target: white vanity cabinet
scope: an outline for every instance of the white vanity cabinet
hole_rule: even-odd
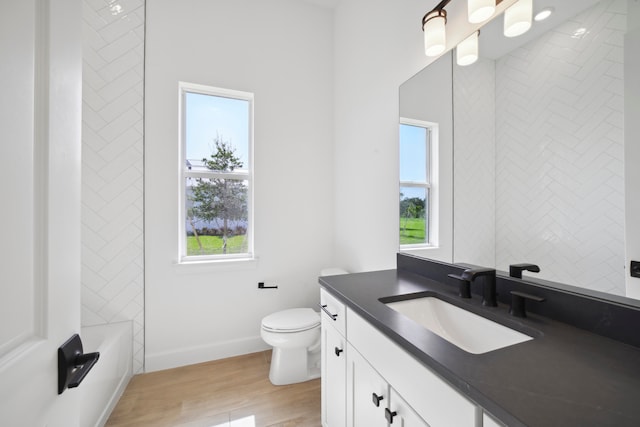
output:
[[[347,370],[347,421],[347,427],[356,427],[360,426],[375,427],[399,426],[406,427],[430,427],[410,406],[360,354],[360,353],[348,343]]]
[[[394,342],[380,332],[354,311],[346,307],[322,288],[321,300],[329,314],[322,312],[322,422],[324,427],[373,427],[377,426],[432,427],[480,427],[482,423],[482,410]]]
[[[345,336],[346,320],[346,310],[345,306],[325,291],[321,289],[321,344],[322,348],[321,357],[321,418],[323,427],[337,427],[344,426],[346,422],[346,370],[347,344]]]

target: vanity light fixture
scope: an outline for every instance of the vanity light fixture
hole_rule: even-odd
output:
[[[446,10],[443,8],[452,0],[443,0],[432,10],[423,16],[422,25],[424,36],[425,52],[426,56],[436,56],[443,52],[446,48],[446,31],[445,27],[446,23]]]
[[[470,65],[476,62],[478,58],[478,47],[479,45],[478,40],[480,31],[478,30],[473,33],[459,44],[457,45],[456,50],[456,59],[457,65],[461,66],[465,66]]]
[[[481,23],[489,19],[494,14],[496,6],[496,0],[468,0],[468,21],[471,23]]]
[[[536,21],[542,21],[546,19],[553,13],[555,9],[552,7],[546,7],[538,12],[534,17],[535,22]]]
[[[424,34],[425,55],[431,57],[438,56],[446,50],[446,31],[447,13],[444,7],[449,4],[451,0],[442,0],[422,18],[422,27]],[[528,31],[532,24],[533,0],[518,0],[504,11],[504,36],[509,37],[516,37]],[[504,0],[467,0],[468,10],[468,19],[470,23],[480,23],[486,21],[494,15],[496,7]],[[475,62],[478,56],[478,31],[468,37],[457,46],[457,65],[469,65]],[[552,7],[544,10],[553,11]]]
[[[533,9],[532,0],[519,0],[504,11],[504,35],[507,37],[515,37],[525,33],[525,32],[529,30],[532,24],[532,13]]]

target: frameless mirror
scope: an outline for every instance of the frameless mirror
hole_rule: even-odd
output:
[[[454,192],[452,262],[492,266],[505,272],[510,264],[527,262],[539,265],[542,272],[526,277],[567,284],[593,294],[625,296],[625,240],[640,238],[625,233],[625,142],[633,143],[632,134],[625,135],[625,92],[640,85],[640,74],[630,72],[627,62],[636,62],[640,52],[637,33],[631,41],[628,30],[634,22],[640,22],[640,7],[637,0],[568,0],[552,3],[534,0],[534,13],[546,7],[553,7],[554,13],[545,21],[536,22],[528,33],[515,39],[502,36],[502,20],[499,16],[483,27],[480,34],[480,60],[466,68],[455,64],[448,70],[453,77],[451,92],[453,107],[453,180]],[[418,79],[420,74],[400,87],[401,116],[407,105],[416,105],[415,97],[425,96],[406,88]],[[638,195],[639,187],[626,189]]]

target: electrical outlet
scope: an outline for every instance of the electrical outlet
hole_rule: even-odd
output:
[[[630,266],[630,276],[640,278],[640,261],[631,261]]]

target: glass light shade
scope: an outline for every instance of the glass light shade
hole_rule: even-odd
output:
[[[504,14],[504,35],[507,37],[516,37],[528,31],[532,24],[532,17],[533,9],[532,0],[519,0],[507,9]]]
[[[487,20],[494,14],[496,5],[496,0],[468,0],[468,21],[471,23],[479,23],[483,22]]]
[[[457,64],[461,66],[465,66],[470,65],[477,61],[478,57],[478,38],[480,32],[476,31],[460,43],[456,48],[456,60]]]
[[[437,56],[445,50],[446,46],[446,33],[445,26],[446,20],[445,16],[439,15],[436,12],[433,17],[426,17],[423,29],[424,33],[425,53],[428,56]]]

